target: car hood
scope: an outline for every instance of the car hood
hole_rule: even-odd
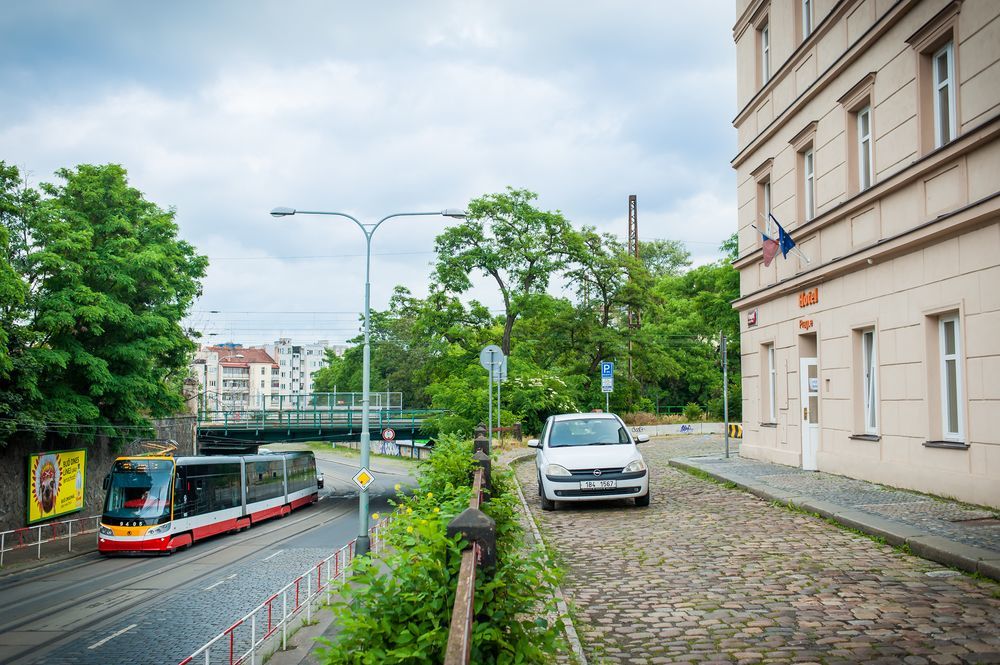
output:
[[[568,469],[604,468],[611,467],[624,467],[633,460],[642,459],[641,455],[634,444],[613,445],[573,446],[551,448],[546,448],[544,454],[546,462],[553,464],[558,464]]]

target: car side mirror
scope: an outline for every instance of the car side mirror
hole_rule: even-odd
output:
[[[635,437],[635,441],[637,444],[641,443],[645,443],[649,442],[650,438],[647,434],[637,434]]]
[[[539,448],[541,447],[540,440],[538,439],[529,439],[527,443],[527,446],[531,448]]]
[[[103,490],[107,491],[109,489],[110,485],[110,473],[103,478],[102,485]]]

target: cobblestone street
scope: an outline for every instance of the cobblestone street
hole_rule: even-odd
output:
[[[560,504],[554,513],[540,510],[532,459],[517,465],[517,474],[544,539],[557,553],[566,574],[563,587],[590,663],[760,662],[1000,663],[1000,584],[967,576],[807,515],[770,504],[754,496],[668,467],[669,458],[720,452],[717,440],[696,436],[653,441],[640,447],[651,469],[652,502],[649,508],[635,508],[628,500],[581,505]]]

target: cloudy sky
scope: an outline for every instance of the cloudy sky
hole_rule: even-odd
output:
[[[684,240],[698,263],[716,259],[718,244],[735,229],[735,180],[729,165],[735,146],[735,59],[732,39],[734,0],[439,1],[409,2],[260,1],[80,2],[6,2],[0,20],[0,158],[27,171],[31,183],[51,181],[54,170],[82,163],[121,163],[133,184],[160,206],[176,208],[181,234],[212,261],[190,324],[206,333],[205,341],[269,342],[279,336],[340,342],[356,334],[363,301],[364,240],[347,219],[299,216],[276,220],[267,213],[275,206],[347,212],[367,222],[395,212],[464,207],[468,199],[512,185],[538,191],[540,207],[561,210],[576,226],[591,225],[625,238],[628,194],[638,195],[640,237]],[[372,307],[384,309],[394,284],[405,284],[418,296],[426,293],[435,237],[452,219],[429,217],[388,221],[373,240]],[[471,295],[496,308],[500,300],[483,281]]]

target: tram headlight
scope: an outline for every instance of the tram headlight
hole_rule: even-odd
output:
[[[161,525],[152,528],[147,531],[145,535],[157,535],[162,534],[168,532],[170,527],[170,523],[168,522]]]
[[[99,531],[100,535],[108,536],[112,536],[114,535],[113,531],[109,528],[102,525],[99,527]]]

